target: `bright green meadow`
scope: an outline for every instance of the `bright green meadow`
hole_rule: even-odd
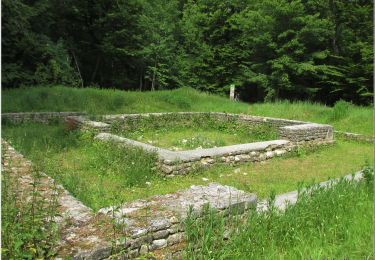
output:
[[[271,103],[262,103],[248,104],[240,102],[230,102],[228,98],[200,92],[190,88],[181,88],[173,90],[166,90],[151,92],[143,92],[88,88],[71,88],[59,86],[53,87],[30,87],[26,89],[19,88],[2,91],[2,112],[60,111],[80,111],[95,115],[100,114],[110,114],[156,112],[200,111],[205,112],[218,112],[239,113],[299,120],[331,124],[338,130],[373,135],[373,108],[357,106],[341,101],[334,107],[329,107],[321,104],[305,102],[296,102],[282,101]]]

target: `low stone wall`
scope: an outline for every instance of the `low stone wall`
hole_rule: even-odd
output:
[[[192,119],[195,116],[205,116],[213,118],[216,120],[227,121],[236,120],[254,125],[264,124],[271,125],[275,127],[279,127],[283,126],[292,125],[304,124],[307,122],[300,121],[277,118],[254,116],[242,114],[237,114],[217,112],[175,112],[171,113],[167,112],[165,113],[151,113],[129,114],[105,115],[101,117],[101,120],[108,123],[112,123],[117,121],[121,121],[125,123],[136,122],[142,119],[150,117],[177,117],[186,120]]]
[[[280,138],[289,140],[293,142],[313,141],[322,140],[329,141],[333,140],[333,126],[328,125],[309,123],[310,124],[305,124],[288,126],[284,126],[279,128],[279,136]]]
[[[348,140],[354,140],[369,143],[374,143],[374,137],[364,135],[360,134],[353,133],[347,132],[338,131],[334,131],[335,135]]]
[[[205,205],[209,205],[213,209],[224,216],[246,213],[248,209],[256,207],[257,211],[267,210],[268,204],[266,200],[258,202],[256,195],[244,192],[235,188],[214,183],[204,186],[192,186],[188,189],[165,195],[157,195],[145,200],[137,200],[120,205],[101,209],[97,214],[73,197],[61,186],[55,184],[54,180],[43,174],[41,179],[37,179],[40,184],[36,186],[42,198],[48,201],[57,196],[59,218],[54,220],[59,223],[61,239],[58,245],[56,259],[131,259],[152,252],[157,259],[182,259],[182,252],[184,248],[185,232],[184,222],[188,216],[198,220],[205,212]],[[31,162],[27,160],[6,142],[2,140],[3,151],[2,156],[2,174],[10,174],[19,179],[21,196],[17,196],[17,203],[27,203],[28,199],[34,188]],[[283,210],[287,205],[296,203],[299,190],[275,196],[275,207]],[[354,179],[358,180],[362,178],[362,173],[345,176],[348,180]],[[323,187],[330,187],[338,179],[318,184]],[[120,233],[113,235],[113,222],[115,222]],[[125,237],[125,240],[116,240],[120,237]],[[248,221],[246,217],[243,221]]]
[[[66,124],[68,129],[80,128],[82,130],[88,130],[96,132],[105,132],[110,130],[110,125],[106,123],[102,122],[88,120],[86,117],[82,116],[69,116],[65,118],[65,122]]]
[[[226,122],[232,122],[236,121],[253,126],[264,125],[272,126],[278,130],[279,138],[289,140],[293,142],[312,141],[321,141],[325,140],[330,143],[333,139],[333,127],[329,125],[306,122],[294,120],[246,115],[242,114],[235,114],[215,112],[179,112],[175,113],[155,113],[133,114],[109,115],[103,116],[102,120],[108,123],[112,123],[116,121],[122,121],[125,125],[130,123],[135,124],[142,119],[154,117],[171,117],[171,121],[175,117],[184,120],[192,120],[196,116],[200,116],[202,121],[206,117],[216,120]]]
[[[334,142],[333,137],[333,128],[329,125],[318,124],[292,120],[237,114],[232,114],[215,112],[211,113],[205,112],[180,112],[176,113],[156,113],[134,114],[108,115],[103,116],[102,120],[110,124],[114,122],[120,122],[133,125],[139,123],[141,119],[156,117],[167,121],[171,121],[175,118],[179,120],[203,120],[214,120],[226,122],[239,122],[253,126],[262,125],[272,126],[278,130],[279,140],[234,145],[222,147],[184,151],[172,151],[107,133],[101,133],[95,138],[106,141],[113,141],[119,143],[141,147],[145,150],[157,153],[159,159],[157,165],[163,174],[167,176],[183,175],[198,168],[207,167],[213,164],[218,163],[234,164],[244,162],[257,162],[266,160],[276,156],[280,156],[290,151],[297,145],[304,143],[309,143],[314,145],[323,144],[328,144]]]
[[[257,162],[266,160],[276,156],[280,156],[292,150],[294,146],[292,143],[286,140],[276,140],[243,144],[227,146],[212,148],[183,151],[172,151],[146,144],[133,140],[107,133],[100,133],[95,138],[99,140],[116,142],[120,144],[136,146],[150,152],[155,152],[158,157],[157,166],[164,175],[171,177],[177,175],[184,175],[198,168],[202,168],[208,167],[216,163],[221,163],[234,164],[246,162]]]
[[[105,216],[96,216],[92,210],[74,197],[60,185],[57,185],[53,179],[43,173],[39,173],[40,178],[34,180],[35,172],[33,172],[32,163],[26,159],[5,141],[1,140],[2,147],[1,174],[7,174],[12,176],[17,182],[17,188],[13,191],[17,193],[17,203],[29,203],[31,194],[36,191],[40,193],[40,199],[44,200],[49,204],[56,200],[57,212],[53,219],[58,226],[60,235],[56,250],[57,254],[57,259],[64,259],[68,258],[79,259],[83,255],[88,256],[84,259],[104,259],[99,257],[103,252],[102,248],[106,248],[106,252],[111,253],[111,243],[106,239],[112,232],[110,228],[104,229],[103,226],[110,226],[111,220]],[[36,180],[38,184],[34,186]]]
[[[242,114],[237,114],[223,113],[216,112],[211,114],[216,117],[218,119],[225,120],[232,119],[250,123],[254,125],[266,124],[277,128],[279,127],[293,125],[305,124],[306,122],[301,121],[284,119],[278,118],[265,117],[248,115]]]
[[[85,115],[85,113],[75,112],[23,112],[21,113],[3,113],[1,114],[2,122],[20,123],[25,122],[29,122],[48,123],[55,120],[60,120],[70,116],[74,116]]]
[[[191,188],[171,194],[154,196],[146,200],[138,200],[115,207],[103,208],[98,212],[115,219],[116,223],[124,225],[128,239],[120,246],[128,251],[127,256],[131,258],[168,247],[167,253],[159,253],[163,258],[174,259],[181,259],[181,251],[183,247],[179,246],[185,239],[184,227],[183,223],[188,216],[195,219],[201,217],[204,212],[204,207],[208,204],[210,208],[225,216],[229,214],[241,214],[251,207],[255,207],[257,202],[257,198],[254,194],[250,194],[232,187],[212,183],[207,186],[191,186]]]
[[[153,251],[161,259],[173,259],[180,258],[181,252],[184,248],[184,222],[188,216],[195,218],[201,217],[204,212],[205,205],[209,204],[210,208],[225,216],[232,214],[241,214],[252,207],[256,208],[257,198],[254,194],[247,193],[232,187],[213,183],[206,186],[192,186],[188,189],[165,195],[157,195],[145,200],[137,200],[121,205],[101,209],[96,213],[69,194],[61,185],[57,185],[53,179],[44,174],[37,180],[39,184],[34,187],[34,176],[31,162],[27,160],[6,142],[2,140],[2,174],[8,174],[19,180],[17,187],[17,203],[27,203],[30,199],[30,194],[36,190],[40,193],[40,198],[49,202],[56,201],[58,214],[52,220],[58,224],[60,237],[56,250],[56,259],[131,259]],[[118,230],[114,238],[114,221]],[[125,241],[117,238],[126,237]]]

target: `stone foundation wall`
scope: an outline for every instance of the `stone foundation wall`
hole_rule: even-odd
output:
[[[176,175],[184,175],[194,170],[202,168],[207,168],[213,165],[213,164],[222,163],[233,165],[242,163],[247,162],[258,162],[277,157],[289,152],[293,149],[293,145],[288,142],[284,144],[275,145],[271,145],[263,148],[259,150],[252,150],[244,151],[236,149],[236,145],[233,145],[233,151],[220,155],[213,154],[212,156],[207,156],[198,158],[194,158],[177,161],[174,161],[161,159],[157,162],[157,166],[165,176],[172,177]]]
[[[146,118],[159,117],[166,122],[175,120],[201,120],[203,124],[205,119],[226,122],[239,122],[253,126],[262,125],[266,125],[271,126],[277,129],[280,140],[234,145],[222,147],[184,151],[172,151],[160,148],[111,134],[106,133],[102,133],[96,136],[97,139],[104,140],[111,140],[116,142],[140,147],[148,151],[156,152],[159,160],[156,164],[163,175],[167,176],[184,175],[199,168],[206,168],[216,163],[235,164],[245,162],[257,162],[266,160],[276,156],[280,156],[290,151],[302,143],[316,145],[333,143],[333,128],[329,125],[318,124],[292,120],[236,114],[199,112],[179,112],[177,113],[156,113],[134,114],[108,115],[102,117],[102,120],[110,124],[114,122],[120,122],[125,125],[130,124],[135,125]]]
[[[210,113],[208,112],[179,112],[175,113],[155,113],[133,114],[108,115],[103,116],[102,120],[108,123],[112,123],[116,121],[122,121],[125,125],[130,123],[135,124],[139,121],[145,118],[158,117],[163,117],[173,119],[174,117],[180,120],[192,120],[196,117],[201,117],[201,120],[204,120],[204,117],[224,122],[231,122],[235,121],[251,125],[251,126],[264,125],[272,126],[278,130],[279,138],[289,140],[295,142],[319,140],[327,140],[329,143],[333,138],[333,128],[329,125],[319,124],[294,120],[246,115],[242,114],[234,114],[215,112]]]
[[[323,140],[329,141],[333,140],[333,127],[329,125],[317,124],[310,123],[312,124],[307,124],[287,126],[280,127],[278,130],[279,132],[279,137],[285,139],[295,142]]]
[[[46,124],[51,122],[52,121],[56,120],[60,120],[70,116],[76,116],[83,115],[86,113],[74,112],[24,112],[20,113],[2,113],[1,116],[2,122],[20,123],[25,122],[33,122],[44,123]]]
[[[292,120],[277,118],[266,117],[254,116],[242,114],[234,114],[224,113],[214,112],[216,113],[211,113],[212,115],[213,116],[220,120],[238,120],[243,122],[247,122],[253,125],[260,125],[265,124],[270,125],[277,128],[279,127],[293,125],[305,124],[307,122]]]
[[[113,218],[119,225],[123,224],[128,238],[124,243],[120,245],[126,252],[126,257],[130,258],[134,258],[152,251],[166,249],[166,252],[158,252],[158,255],[163,255],[163,258],[174,259],[181,259],[181,251],[184,247],[180,245],[185,239],[184,221],[189,217],[197,220],[205,213],[204,209],[207,204],[218,213],[224,216],[236,214],[242,214],[252,207],[256,207],[257,199],[256,195],[247,193],[232,187],[213,183],[206,186],[192,186],[188,189],[170,194],[153,196],[147,200],[138,200],[115,207],[110,207],[99,210],[99,213]]]
[[[152,252],[158,255],[158,259],[181,259],[181,252],[184,248],[183,240],[185,241],[184,222],[188,216],[198,220],[205,213],[204,209],[206,205],[224,216],[244,213],[249,209],[257,206],[257,199],[256,195],[239,190],[233,187],[212,183],[206,186],[195,186],[170,194],[153,196],[147,199],[133,201],[124,204],[101,209],[96,214],[71,195],[60,185],[56,184],[53,179],[42,173],[37,185],[33,187],[34,176],[31,162],[27,160],[7,143],[1,139],[3,149],[1,165],[3,174],[10,174],[15,178],[19,179],[19,191],[17,203],[27,203],[30,199],[30,194],[37,189],[44,201],[57,200],[57,214],[53,219],[59,227],[59,241],[57,245],[55,259],[131,259]],[[119,229],[115,239],[113,235],[114,222]],[[117,238],[125,236],[125,240]]]
[[[276,140],[235,145],[212,148],[181,151],[172,151],[146,144],[133,140],[107,133],[100,133],[94,138],[104,141],[111,141],[119,144],[135,146],[139,147],[147,151],[156,153],[158,158],[156,165],[161,171],[163,175],[170,177],[177,175],[184,175],[199,168],[207,168],[216,163],[235,164],[246,162],[260,162],[274,157],[279,156],[291,151],[295,146],[294,144],[286,140]]]
[[[100,132],[106,132],[110,130],[110,125],[106,123],[102,122],[88,120],[86,117],[82,116],[69,116],[64,119],[66,125],[68,129],[72,129],[79,128],[84,131],[89,130],[97,133]]]
[[[92,210],[74,197],[60,185],[47,175],[43,173],[37,173],[41,176],[37,179],[33,179],[36,175],[31,162],[25,159],[23,155],[19,153],[5,141],[1,139],[2,150],[1,159],[1,173],[9,175],[14,178],[17,188],[13,188],[12,192],[17,192],[17,204],[30,203],[30,197],[36,190],[41,196],[37,196],[41,203],[47,203],[48,205],[56,201],[57,209],[52,219],[59,228],[60,237],[55,249],[57,253],[56,259],[83,259],[75,256],[84,254],[89,257],[85,259],[104,259],[95,257],[102,252],[99,248],[109,248],[109,254],[111,251],[111,243],[106,239],[113,232],[109,229],[104,229],[103,226],[110,225],[111,219],[105,216],[96,216]],[[6,188],[11,189],[11,187]]]
[[[370,136],[368,136],[360,134],[353,133],[347,132],[338,131],[334,131],[335,135],[347,140],[352,140],[369,143],[374,143],[374,137]]]
[[[275,127],[279,127],[283,126],[292,125],[304,124],[307,122],[293,120],[265,117],[255,116],[240,114],[236,114],[217,112],[176,112],[174,113],[152,113],[130,114],[106,115],[102,116],[101,120],[108,123],[112,123],[117,121],[121,121],[125,124],[132,122],[132,123],[136,123],[141,120],[146,118],[157,117],[164,117],[173,119],[173,117],[183,120],[191,120],[195,117],[199,116],[203,117],[208,117],[225,122],[229,122],[235,120],[253,125],[259,125],[263,124],[271,125]]]

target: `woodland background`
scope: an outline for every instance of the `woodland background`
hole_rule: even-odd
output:
[[[284,99],[293,100],[307,100],[330,104],[342,99],[358,104],[371,104],[373,99],[373,1],[366,0],[163,0],[2,0],[2,88],[8,88],[47,85],[62,85],[80,87],[94,86],[104,88],[116,88],[126,90],[151,90],[176,88],[185,86],[216,93],[227,93],[232,83],[240,90],[242,99],[249,102],[271,101]]]

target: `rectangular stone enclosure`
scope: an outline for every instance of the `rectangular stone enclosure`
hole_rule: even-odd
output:
[[[236,114],[196,112],[181,112],[177,113],[157,113],[135,114],[107,115],[100,117],[99,121],[92,121],[83,116],[77,116],[67,117],[67,121],[73,122],[78,125],[83,129],[90,129],[97,132],[96,139],[104,141],[109,141],[125,145],[129,145],[139,147],[147,151],[156,153],[158,158],[156,165],[160,170],[163,175],[170,177],[177,175],[183,175],[199,168],[208,167],[216,163],[236,164],[243,162],[259,162],[276,156],[280,156],[293,150],[298,145],[313,145],[328,144],[334,142],[333,133],[333,127],[329,125],[292,120]],[[192,120],[198,116],[200,121],[209,118],[223,123],[238,122],[252,126],[266,125],[276,128],[278,133],[278,139],[266,141],[233,145],[211,148],[182,151],[173,151],[119,136],[111,133],[111,127],[115,124],[125,125],[129,124],[133,125],[145,118],[162,119],[167,119]]]
[[[43,123],[64,119],[68,129],[74,127],[95,132],[95,138],[105,141],[112,141],[119,144],[136,146],[156,153],[158,157],[156,164],[164,175],[169,176],[185,174],[199,167],[207,167],[216,163],[235,164],[248,161],[256,162],[283,155],[301,144],[314,145],[333,143],[333,128],[329,125],[273,118],[221,113],[162,113],[115,115],[102,116],[98,121],[92,121],[85,115],[73,113],[46,113],[15,113],[3,115],[3,119],[16,123],[28,121],[35,121]],[[204,215],[206,206],[225,216],[232,214],[241,214],[258,203],[256,194],[250,194],[235,188],[214,183],[204,186],[195,186],[170,194],[153,196],[145,200],[138,200],[101,209],[96,214],[71,195],[60,185],[54,190],[54,180],[43,174],[41,190],[48,200],[51,194],[57,195],[58,208],[60,215],[56,220],[61,231],[61,236],[57,250],[58,259],[104,259],[117,257],[123,259],[133,258],[152,252],[159,258],[170,259],[182,259],[181,251],[184,247],[185,233],[184,222],[190,218],[198,219]],[[269,125],[278,129],[278,139],[252,143],[247,143],[213,148],[183,151],[171,151],[112,134],[111,129],[114,124],[135,124],[143,118],[157,118],[163,117],[170,119],[177,118],[188,120],[197,117],[214,119],[227,124],[236,120],[248,125]],[[24,190],[30,189],[31,170],[30,163],[3,140],[4,158],[1,169],[18,175]],[[118,239],[114,241],[112,237],[113,222],[122,227],[120,232],[126,239]]]

